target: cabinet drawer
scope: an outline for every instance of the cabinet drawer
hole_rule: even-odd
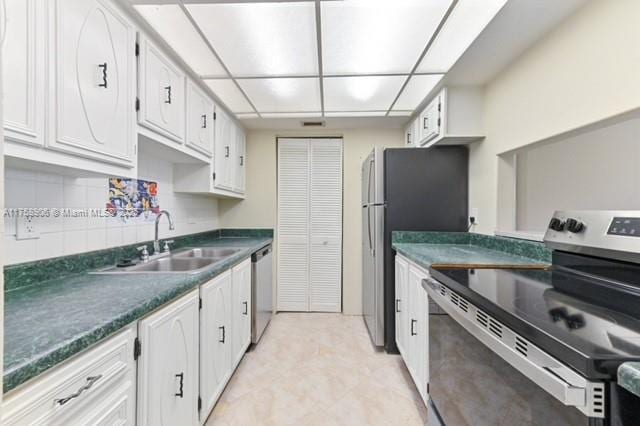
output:
[[[3,405],[3,425],[81,424],[81,419],[100,408],[109,411],[104,405],[106,401],[112,401],[117,395],[128,394],[127,405],[129,421],[122,424],[128,424],[135,420],[133,403],[135,396],[135,366],[133,358],[133,345],[136,334],[134,326],[129,328],[77,357],[45,374],[23,387],[7,395]]]

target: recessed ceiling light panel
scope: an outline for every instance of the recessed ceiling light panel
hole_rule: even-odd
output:
[[[156,32],[161,36],[198,75],[227,76],[226,72],[182,10],[178,5],[136,5],[135,8]]]
[[[413,75],[410,79],[400,96],[394,105],[393,110],[414,110],[424,99],[435,86],[439,83],[443,76],[443,74],[437,74],[433,75]]]
[[[399,92],[400,88],[407,77],[405,76],[357,76],[353,77],[329,77],[324,79],[325,103],[325,110],[334,112],[341,111],[364,111],[381,110],[386,111]]]
[[[383,73],[406,73],[410,72],[451,3],[451,0],[347,0],[322,2],[322,36],[323,66],[325,74]]]
[[[275,2],[273,3],[228,3],[206,4],[186,4],[187,8],[222,60],[234,76],[318,75],[317,41],[315,19],[315,7],[313,2]]]
[[[258,78],[252,79],[238,80],[239,84],[256,107],[259,112],[312,112],[321,110],[319,78]]]
[[[214,79],[212,80],[204,80],[205,82],[227,107],[235,113],[252,112],[254,110],[244,96],[231,79]]]

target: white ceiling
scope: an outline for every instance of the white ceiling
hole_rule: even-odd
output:
[[[361,117],[393,116],[406,118],[412,113],[508,0],[282,0],[270,2],[262,0],[131,0],[140,14],[195,73],[199,75],[225,105],[240,118]]]

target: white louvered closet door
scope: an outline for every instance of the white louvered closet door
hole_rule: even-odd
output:
[[[308,311],[309,307],[309,219],[309,144],[307,140],[293,139],[279,139],[278,144],[278,229],[277,310],[282,311]]]
[[[342,240],[342,139],[278,139],[278,271],[277,310],[282,311],[310,311],[341,312]]]
[[[310,141],[310,217],[309,221],[310,229],[310,240],[309,307],[310,311],[335,312],[341,312],[342,242],[342,140],[325,140],[319,139]]]

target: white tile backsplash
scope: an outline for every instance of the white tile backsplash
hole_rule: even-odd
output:
[[[15,219],[7,218],[5,224],[6,263],[11,264],[84,252],[151,240],[154,235],[154,223],[123,223],[120,219],[95,217],[57,218],[37,218],[37,223],[40,239],[16,240]],[[108,177],[81,178],[59,174],[44,173],[12,168],[5,168],[5,208],[33,207],[52,208],[105,208],[108,196]],[[161,240],[181,235],[219,229],[217,199],[205,196],[173,193],[172,163],[148,156],[139,160],[139,178],[158,182],[160,208],[170,211],[176,230],[169,231],[166,218],[161,218],[159,232]]]

